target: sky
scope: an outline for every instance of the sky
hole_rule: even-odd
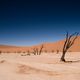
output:
[[[65,37],[66,31],[70,32],[68,33],[80,32],[80,1],[78,0],[0,0],[0,44],[7,45],[25,46],[30,46],[43,43],[46,42],[53,42],[64,39]]]

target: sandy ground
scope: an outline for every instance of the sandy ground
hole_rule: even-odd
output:
[[[58,54],[54,53],[49,53],[47,54],[43,53],[42,55],[38,55],[34,56],[35,55],[27,56],[29,55],[25,56],[21,56],[21,54],[17,54],[16,52],[16,54],[12,53],[8,54],[7,53],[3,54],[0,55],[0,80],[80,80],[80,54],[79,52],[76,52],[72,53],[67,53],[66,56],[66,60],[71,60],[74,62],[70,62],[66,63],[60,62],[61,53]]]

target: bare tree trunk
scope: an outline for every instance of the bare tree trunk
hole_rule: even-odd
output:
[[[66,52],[64,50],[63,53],[61,57],[61,61],[64,61],[65,63],[65,56]]]
[[[38,55],[38,47],[36,50],[36,54]]]
[[[43,47],[43,45],[42,45],[39,52],[39,55],[41,55]]]

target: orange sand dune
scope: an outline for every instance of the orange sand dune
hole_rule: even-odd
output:
[[[32,51],[34,47],[35,48],[40,48],[42,44],[39,44],[39,45],[28,47],[29,46],[24,47],[20,46],[10,46],[4,45],[0,45],[0,51],[5,52],[9,52],[7,53],[12,52],[20,52],[18,53],[23,52]],[[61,52],[63,47],[64,41],[65,40],[60,40],[62,41],[59,41],[51,43],[43,43],[44,49],[43,47],[43,51],[51,52],[54,51],[52,52],[60,51]],[[80,50],[80,36],[78,36],[78,38],[76,40],[74,44],[68,51],[73,52],[79,52]]]

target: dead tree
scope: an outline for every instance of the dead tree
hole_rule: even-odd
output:
[[[38,55],[38,48],[33,48],[33,53],[34,55]]]
[[[30,56],[30,51],[28,49],[27,54],[28,55]]]
[[[39,55],[41,55],[43,47],[43,45],[42,45],[39,52]]]
[[[59,50],[57,50],[57,55],[59,52]]]
[[[0,55],[2,52],[3,51],[0,51]]]
[[[65,62],[65,55],[68,50],[74,43],[77,38],[79,33],[76,32],[70,35],[69,35],[67,31],[66,38],[66,39],[64,43],[62,56],[61,57],[61,61]]]
[[[41,55],[43,47],[43,45],[40,47],[40,51],[38,48],[33,48],[33,54],[36,55]]]

